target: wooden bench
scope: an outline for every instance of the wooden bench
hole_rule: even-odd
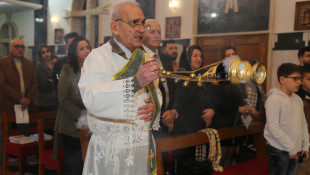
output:
[[[13,143],[9,141],[9,136],[12,135],[17,135],[17,131],[15,130],[16,131],[9,130],[9,123],[12,122],[16,122],[16,119],[15,114],[9,114],[3,113],[2,126],[3,124],[3,140],[4,144],[3,157],[3,175],[6,175],[7,171],[9,167],[9,155],[13,155],[19,158],[19,174],[22,175],[25,173],[26,162],[26,158],[29,156],[36,155],[38,154],[38,143],[36,142],[25,144],[19,144]],[[29,115],[29,124],[35,126],[30,128],[30,134],[37,133],[37,127],[36,127],[38,118],[39,119],[51,119],[51,118],[55,119],[57,114],[57,111],[53,111],[49,112],[31,113]]]
[[[79,130],[80,138],[81,148],[83,160],[84,163],[85,161],[86,156],[87,152],[88,146],[90,140],[91,134],[88,128],[80,128]]]
[[[163,152],[166,152],[184,148],[191,147],[195,146],[209,143],[207,135],[198,131],[197,133],[194,133],[166,138],[161,138],[155,139],[156,145],[156,150],[157,174],[160,175],[164,175],[162,155]],[[218,129],[218,133],[221,140],[225,140],[239,137],[249,135],[253,135],[254,143],[256,147],[257,155],[258,158],[263,157],[267,155],[266,148],[266,142],[263,135],[264,126],[260,123],[252,123],[248,129],[242,126],[238,127],[233,127]]]

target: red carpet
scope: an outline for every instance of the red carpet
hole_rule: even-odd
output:
[[[217,173],[213,173],[213,175],[267,175],[269,174],[268,157],[269,156],[265,156],[265,157],[258,158],[248,161],[240,163],[227,167],[224,168],[224,172],[220,173],[216,172]]]

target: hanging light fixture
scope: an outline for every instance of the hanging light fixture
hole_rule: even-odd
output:
[[[169,0],[169,7],[174,10],[178,9],[179,7],[179,0]]]

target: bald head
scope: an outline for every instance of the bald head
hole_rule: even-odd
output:
[[[10,42],[10,44],[8,48],[9,50],[9,54],[14,57],[17,57],[22,58],[24,54],[25,47],[24,46],[24,42],[20,39],[14,38],[16,39],[12,39]]]
[[[143,42],[144,45],[154,52],[156,52],[156,49],[160,46],[161,38],[161,29],[160,25],[156,20],[152,19],[147,19],[145,23],[146,29],[144,33]]]

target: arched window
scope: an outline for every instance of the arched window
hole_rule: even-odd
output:
[[[11,15],[7,14],[7,21],[1,26],[0,31],[0,53],[1,53],[0,57],[2,57],[8,55],[8,48],[10,40],[19,36],[19,34],[17,26],[14,22],[10,20],[10,16]]]
[[[103,15],[109,15],[109,9],[104,8],[102,4],[103,4],[102,0],[74,0],[72,1],[71,22],[71,30],[77,32],[87,39],[88,39],[92,47],[93,48],[97,47],[103,40],[103,36],[101,40],[102,33],[103,32],[99,30],[99,27],[103,25],[103,20],[101,20]]]

